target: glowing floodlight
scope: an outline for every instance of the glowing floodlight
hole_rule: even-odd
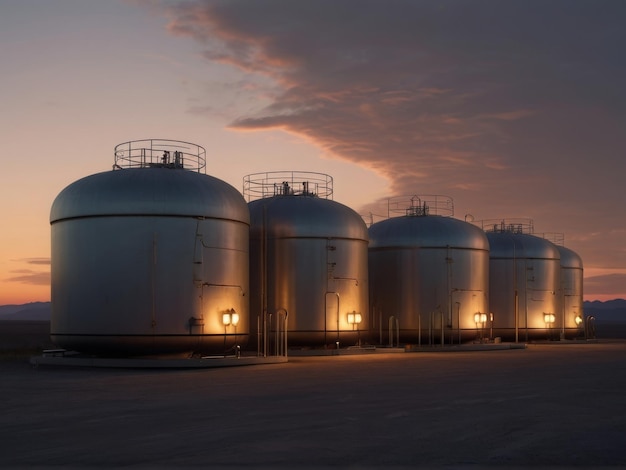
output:
[[[475,323],[485,323],[487,320],[487,315],[484,313],[477,312],[476,314],[475,312],[474,319]]]
[[[224,325],[224,326],[228,326],[232,324],[233,326],[237,326],[238,323],[240,318],[238,313],[233,309],[232,308],[228,311],[223,313],[222,317],[222,321]]]
[[[348,313],[347,318],[348,323],[353,325],[361,323],[362,319],[362,315],[354,311],[350,313]]]

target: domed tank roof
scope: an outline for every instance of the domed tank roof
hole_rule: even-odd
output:
[[[283,196],[274,196],[256,200],[249,203],[252,227],[261,230],[263,223],[263,218],[266,217],[265,224],[268,236],[275,237],[299,237],[342,238],[368,240],[368,234],[366,225],[362,218],[353,209],[329,199],[323,199],[310,195],[285,195]]]
[[[559,251],[555,245],[548,240],[529,234],[504,231],[498,232],[487,232],[487,237],[489,241],[490,258],[508,258],[549,259],[560,259]]]
[[[144,168],[130,168],[100,173],[85,177],[71,184],[61,191],[53,203],[50,215],[50,223],[65,219],[89,216],[133,215],[160,215],[223,218],[249,223],[249,215],[248,208],[241,194],[229,184],[214,177],[179,168],[146,167]]]
[[[278,171],[249,174],[244,177],[244,196],[249,202],[251,221],[251,235],[257,235],[265,227],[268,236],[279,238],[293,237],[314,238],[338,238],[357,239],[368,241],[367,227],[361,216],[350,208],[332,200],[333,188],[333,179],[328,175],[320,173],[296,171]]]
[[[378,222],[369,227],[370,248],[391,247],[445,247],[466,248],[482,250],[489,250],[489,245],[485,233],[479,228],[466,222],[449,217],[435,215],[409,216],[395,217]]]
[[[583,269],[583,262],[581,257],[574,251],[563,246],[557,245],[557,248],[560,254],[561,266],[565,268],[570,268]]]

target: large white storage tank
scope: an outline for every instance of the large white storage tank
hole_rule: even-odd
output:
[[[370,245],[369,249],[370,303],[373,314],[373,333],[382,344],[458,342],[475,339],[486,332],[486,316],[489,311],[488,297],[489,277],[489,248],[486,236],[481,229],[467,222],[453,218],[454,209],[452,199],[446,196],[432,195],[395,197],[389,200],[388,218],[369,226]]]
[[[560,253],[556,246],[546,239],[533,235],[533,222],[528,219],[507,219],[496,222],[483,221],[482,224],[487,233],[490,247],[490,308],[494,318],[493,323],[494,335],[513,341],[559,339],[563,317],[559,305],[559,299],[561,268]]]
[[[247,175],[244,179],[244,195],[249,202],[251,222],[250,242],[251,327],[260,337],[263,330],[270,340],[286,321],[289,346],[350,346],[366,340],[365,334],[369,328],[368,317],[367,227],[361,217],[350,208],[332,200],[333,191],[332,178],[321,173],[280,171]]]
[[[246,343],[249,335],[248,316],[249,212],[244,199],[236,189],[222,181],[204,174],[206,150],[194,144],[167,140],[145,140],[124,143],[115,147],[115,163],[113,171],[94,174],[72,183],[61,192],[53,203],[50,216],[52,242],[51,339],[62,348],[101,355],[155,355],[224,352]]]

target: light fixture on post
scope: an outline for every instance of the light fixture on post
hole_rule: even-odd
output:
[[[347,319],[348,323],[352,325],[352,330],[354,331],[356,325],[358,340],[357,344],[360,346],[360,330],[358,327],[362,320],[362,316],[361,313],[357,313],[355,310],[347,314]]]
[[[222,318],[222,322],[224,325],[226,327],[232,324],[235,328],[238,325],[239,321],[239,315],[232,307],[231,309],[223,313]]]
[[[347,314],[347,319],[348,323],[352,325],[354,331],[354,325],[357,324],[357,325],[361,323],[362,319],[362,315],[361,314],[354,311],[352,312]]]
[[[576,325],[579,327],[581,326],[583,322],[583,318],[579,315],[576,315],[575,320]]]
[[[556,320],[556,316],[552,313],[548,313],[544,312],[544,321],[548,330],[548,339],[551,340],[552,338],[551,333],[551,329]]]
[[[240,318],[239,314],[232,308],[222,313],[222,322],[224,326],[224,351],[226,351],[227,328],[231,325],[234,327],[235,339],[235,346],[237,342],[237,326],[239,322]],[[235,347],[238,348],[238,346]]]
[[[476,326],[477,332],[478,334],[478,330],[480,327],[480,341],[482,344],[483,340],[483,330],[485,326],[485,324],[487,320],[487,314],[478,312],[474,314],[474,319]]]

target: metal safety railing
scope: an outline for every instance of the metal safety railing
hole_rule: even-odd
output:
[[[399,320],[394,316],[390,316],[389,319],[388,331],[389,333],[389,347],[394,347],[394,338],[395,340],[395,346],[399,348]]]
[[[268,313],[262,321],[260,315],[257,318],[257,356],[288,356],[288,313],[286,309],[280,309],[274,314]],[[263,324],[261,329],[261,321]]]
[[[247,202],[259,199],[276,196],[313,196],[325,199],[333,199],[333,178],[326,174],[311,172],[287,171],[277,171],[275,172],[265,172],[246,175],[243,179],[243,195]]]
[[[585,316],[584,323],[584,329],[585,339],[595,339],[596,337],[595,326],[595,317],[590,315],[591,316]]]
[[[534,234],[534,224],[533,219],[525,218],[509,218],[505,219],[488,219],[472,222],[486,232],[501,233],[509,233]]]
[[[134,168],[159,168],[184,169],[199,172],[204,172],[206,165],[206,150],[201,146],[188,142],[163,139],[145,139],[122,143],[117,145],[114,150],[114,162],[113,169],[118,170]]]

